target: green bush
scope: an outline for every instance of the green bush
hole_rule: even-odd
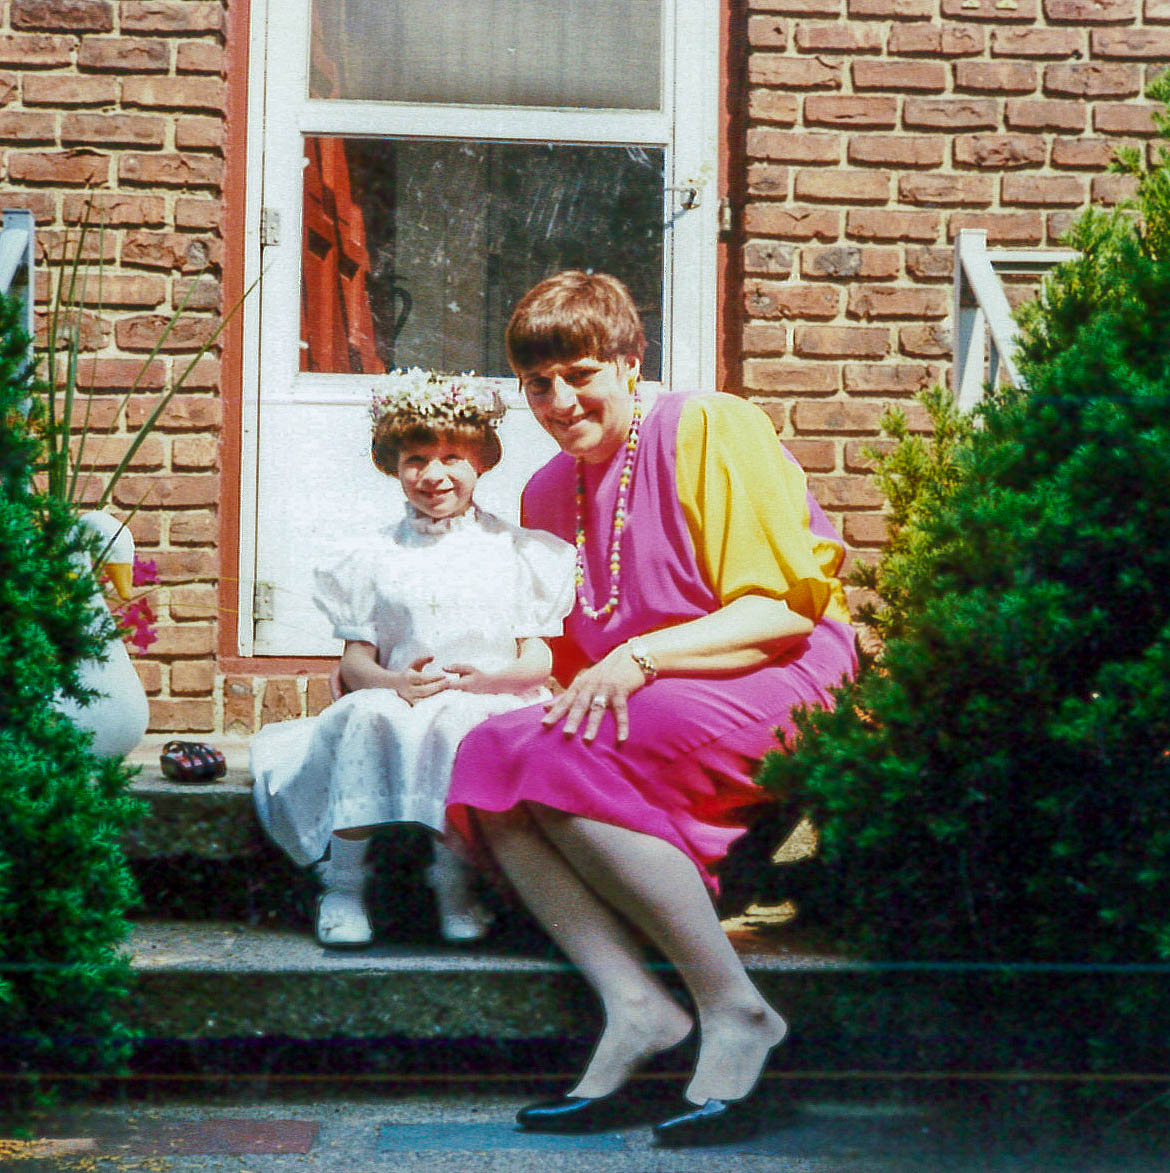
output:
[[[1082,257],[1056,271],[1022,319],[1021,368],[1028,390],[993,395],[967,433],[942,428],[940,447],[905,437],[882,467],[888,483],[903,490],[892,546],[871,580],[887,601],[872,619],[887,638],[880,660],[838,693],[836,710],[801,714],[796,745],[767,759],[762,783],[803,800],[821,832],[821,854],[801,880],[802,907],[847,941],[871,953],[904,958],[1127,962],[1170,960],[1170,826],[1165,815],[1170,786],[1170,364],[1170,172],[1164,159],[1141,183],[1137,212],[1087,213],[1070,234]],[[945,406],[936,394],[930,408],[945,425]]]
[[[119,834],[137,814],[138,806],[125,789],[132,773],[115,760],[96,758],[89,750],[90,739],[54,708],[54,696],[82,697],[76,669],[82,659],[100,655],[114,636],[113,623],[94,607],[97,584],[82,568],[89,549],[67,502],[37,491],[33,477],[45,464],[43,388],[32,381],[16,301],[0,299],[0,1067],[27,1091],[43,1073],[107,1071],[124,1060],[131,1039],[118,1005],[128,990],[131,971],[119,948],[129,930],[125,915],[136,894],[119,845]]]

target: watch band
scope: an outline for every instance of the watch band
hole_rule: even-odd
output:
[[[646,685],[650,683],[658,676],[658,669],[652,657],[645,648],[640,639],[635,638],[626,641],[626,647],[633,661],[643,673]]]

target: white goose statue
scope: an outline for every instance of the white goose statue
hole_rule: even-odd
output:
[[[58,699],[57,707],[80,728],[95,733],[91,751],[100,756],[122,757],[138,745],[146,732],[149,721],[149,706],[143,687],[121,638],[108,644],[108,655],[104,661],[86,660],[79,667],[79,677],[83,685],[99,694],[89,705],[83,706],[69,699]],[[135,544],[128,528],[104,511],[92,511],[79,517],[79,525],[98,536],[98,549],[106,551],[103,566],[93,568],[99,573],[103,568],[121,599],[130,599]],[[105,602],[96,594],[92,603],[96,616],[105,614]],[[84,564],[88,572],[90,564],[87,556]]]

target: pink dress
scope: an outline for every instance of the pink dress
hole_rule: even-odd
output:
[[[755,592],[782,599],[817,622],[812,633],[782,657],[752,670],[716,676],[661,676],[629,698],[630,738],[618,746],[612,713],[607,712],[593,745],[541,724],[545,709],[538,704],[489,718],[467,733],[457,753],[447,805],[448,826],[476,849],[475,810],[503,811],[528,801],[656,836],[678,847],[693,861],[710,888],[718,890],[713,870],[748,824],[751,809],[769,797],[752,779],[761,755],[777,747],[776,728],[792,733],[792,710],[802,705],[831,705],[828,689],[856,670],[855,642],[840,586],[833,575],[842,553],[840,538],[804,486],[803,473],[777,441],[770,423],[759,409],[733,396],[661,395],[643,421],[629,498],[622,552],[620,604],[608,617],[593,621],[576,604],[566,623],[560,663],[595,662],[626,639],[708,614],[741,594]],[[586,465],[586,595],[594,604],[608,596],[608,547],[620,472],[626,455],[624,447],[606,465]],[[534,475],[523,493],[524,524],[574,540],[576,462],[562,452]]]

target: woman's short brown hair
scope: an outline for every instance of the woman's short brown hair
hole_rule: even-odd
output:
[[[606,274],[593,274],[578,270],[566,270],[544,280],[529,290],[515,307],[505,335],[508,361],[517,374],[553,362],[570,362],[586,356],[605,362],[622,357],[643,358],[646,342],[643,327],[629,289],[618,279]]]
[[[397,476],[400,455],[403,448],[412,445],[427,445],[449,439],[465,444],[477,453],[483,472],[496,466],[501,458],[501,447],[496,428],[486,422],[480,424],[460,421],[438,425],[400,414],[388,414],[380,419],[374,428],[371,446],[372,459],[377,468],[388,475]]]

